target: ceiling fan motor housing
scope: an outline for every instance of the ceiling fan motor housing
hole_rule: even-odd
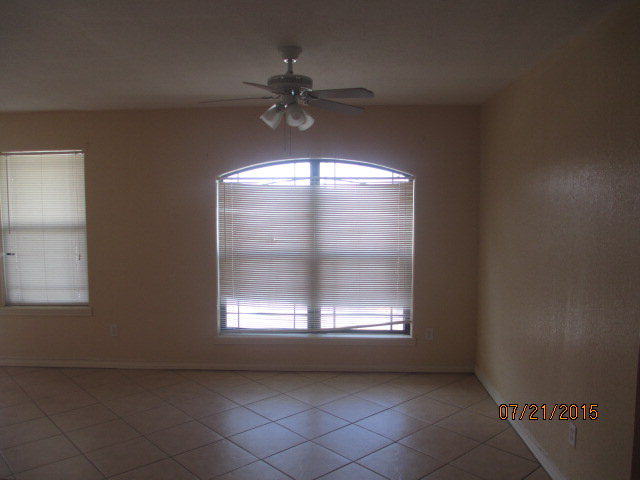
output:
[[[275,91],[280,93],[298,95],[303,92],[312,89],[313,82],[311,78],[303,75],[289,74],[282,75],[277,75],[273,76],[268,79],[268,86]]]

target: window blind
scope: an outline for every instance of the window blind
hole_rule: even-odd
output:
[[[308,185],[255,185],[220,181],[218,185],[219,273],[219,296],[224,316],[233,317],[243,311],[253,314],[249,323],[232,325],[236,328],[275,330],[346,330],[396,322],[400,324],[408,323],[412,300],[413,185],[411,181],[384,184]]]
[[[7,305],[80,305],[88,303],[84,170],[84,157],[82,152],[74,151],[59,152],[22,152],[1,154],[0,175],[2,243],[5,301]]]

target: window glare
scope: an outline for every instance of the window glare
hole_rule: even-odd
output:
[[[349,178],[370,178],[391,177],[392,172],[385,169],[341,162],[320,162],[320,177],[336,177],[340,178],[344,177]]]
[[[249,169],[227,177],[223,181],[230,182],[234,182],[258,184],[263,184],[276,183],[279,185],[295,185],[302,184],[301,179],[307,179],[306,184],[309,185],[310,169],[310,162],[296,162],[292,163],[286,163],[271,165]]]
[[[358,184],[366,183],[371,184],[379,183],[384,184],[406,182],[411,181],[408,176],[387,169],[341,161],[321,160],[319,164],[319,184],[324,186]],[[221,177],[223,182],[232,183],[241,183],[257,185],[302,186],[311,184],[311,163],[307,161],[294,161],[296,162],[281,163],[248,169],[238,173]]]
[[[236,302],[228,302],[226,306],[226,328],[259,329],[295,329],[306,330],[308,326],[308,305],[296,304],[256,304]],[[394,323],[405,321],[403,308],[385,307],[359,308],[337,307],[322,307],[320,313],[320,327],[324,329],[348,328],[359,325],[377,325],[357,329],[363,331],[390,331],[401,331],[405,328],[403,323]]]

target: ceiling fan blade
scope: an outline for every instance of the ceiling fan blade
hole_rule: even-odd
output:
[[[345,88],[341,89],[336,89],[314,90],[308,93],[313,98],[323,99],[330,98],[373,98],[375,93],[365,88]]]
[[[309,106],[314,106],[334,111],[338,113],[349,114],[360,114],[364,112],[363,108],[346,104],[323,99],[315,99],[311,98],[309,102]]]
[[[203,104],[220,102],[231,101],[249,100],[258,99],[276,99],[280,97],[278,96],[263,96],[259,97],[245,97],[241,98],[221,99],[205,101],[198,102],[198,103]]]
[[[251,82],[241,82],[244,84],[252,86],[266,90],[273,93],[278,93],[270,87],[269,86]]]

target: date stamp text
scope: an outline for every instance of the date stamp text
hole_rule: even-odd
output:
[[[501,404],[498,406],[499,410],[499,418],[503,420],[511,419],[512,420],[553,420],[554,418],[558,420],[595,420],[599,418],[598,404],[519,404]]]

